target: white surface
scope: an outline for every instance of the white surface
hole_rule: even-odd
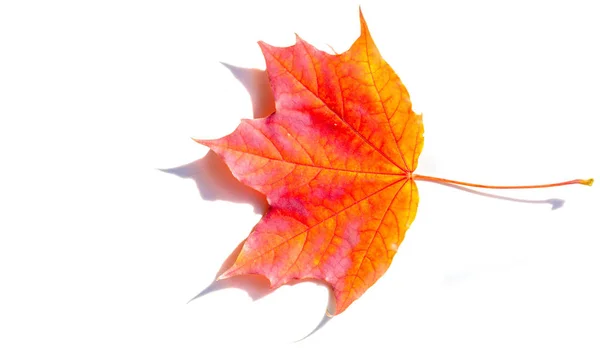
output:
[[[0,283],[0,350],[181,350],[222,349],[237,345],[245,349],[308,350],[399,348],[405,350],[600,350],[600,262],[599,187],[574,186],[547,190],[505,192],[501,195],[537,200],[562,197],[565,206],[552,212],[549,204],[529,204],[486,198],[431,183],[420,183],[421,204],[416,219],[387,274],[356,303],[304,341],[293,343],[318,326],[327,305],[328,289],[310,282],[286,286],[254,302],[243,289],[221,289],[185,304],[210,284],[223,262],[259,219],[265,207],[261,199],[210,169],[216,164],[201,160],[207,151],[188,137],[218,138],[233,130],[241,118],[252,117],[254,108],[248,91],[220,61],[234,66],[265,69],[257,39],[276,45],[292,45],[295,32],[320,48],[344,52],[359,34],[358,1],[329,2],[323,0],[295,2],[273,1],[213,2],[102,1],[3,1],[0,5]],[[409,89],[417,112],[424,112],[426,139],[418,173],[483,183],[539,183],[600,176],[599,155],[600,80],[599,11],[594,1],[504,1],[492,5],[481,2],[364,2],[360,2],[376,44]]]

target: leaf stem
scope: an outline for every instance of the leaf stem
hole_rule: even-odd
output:
[[[544,188],[555,187],[573,184],[578,184],[590,186],[592,185],[594,180],[592,178],[588,179],[578,179],[557,183],[534,185],[503,186],[490,185],[486,185],[464,182],[453,180],[428,176],[413,174],[412,178],[416,180],[420,180],[433,182],[440,183],[453,184],[465,186],[478,188],[493,189],[525,189]]]

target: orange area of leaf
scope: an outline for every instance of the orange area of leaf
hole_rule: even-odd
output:
[[[416,214],[419,196],[413,176],[423,144],[423,118],[412,111],[409,94],[399,78],[383,59],[374,43],[361,12],[361,35],[347,52],[334,56],[318,50],[298,37],[295,46],[281,48],[259,43],[265,57],[268,74],[275,98],[276,112],[264,119],[244,120],[232,134],[217,140],[197,140],[221,156],[237,179],[266,195],[270,208],[249,236],[234,264],[219,278],[225,278],[243,274],[259,274],[267,277],[274,288],[293,280],[309,278],[322,280],[331,285],[336,301],[335,315],[341,313],[385,273]]]

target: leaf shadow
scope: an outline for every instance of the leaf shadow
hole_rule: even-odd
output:
[[[295,343],[299,343],[307,339],[313,335],[321,329],[330,321],[334,318],[330,315],[326,313],[325,313],[323,317],[317,326],[308,334],[300,339],[296,340]]]
[[[273,291],[268,280],[264,277],[259,275],[244,275],[236,276],[225,279],[218,279],[220,275],[233,265],[245,242],[244,240],[236,247],[226,259],[216,274],[213,282],[188,301],[189,303],[210,293],[224,289],[235,288],[244,290],[253,301],[255,301],[267,295]]]
[[[236,66],[221,62],[245,88],[249,94],[251,99],[253,111],[253,118],[260,118],[265,117],[275,112],[275,102],[273,94],[266,71],[257,69],[245,68]]]
[[[225,163],[213,151],[209,151],[204,157],[188,164],[183,165],[168,169],[161,169],[161,171],[187,179],[193,179],[196,183],[201,198],[212,201],[221,200],[239,203],[247,203],[253,206],[255,214],[263,214],[268,207],[265,196],[257,191],[239,182],[233,175]],[[275,111],[275,102],[266,71],[257,69],[245,68],[221,62],[245,88],[249,94],[252,102],[253,112],[253,118],[259,118],[267,116]]]
[[[264,195],[253,189],[243,184],[236,179],[222,159],[213,151],[209,151],[204,157],[192,162],[188,164],[168,169],[160,169],[160,171],[178,176],[185,179],[193,179],[202,199],[212,201],[221,200],[239,203],[249,203],[253,208],[255,213],[259,214],[263,214],[269,206]]]
[[[326,311],[318,325],[309,333],[303,337],[295,341],[295,343],[299,343],[305,340],[317,332],[333,319],[333,315],[328,311],[335,311],[335,299],[331,287],[328,287],[329,294],[328,299],[328,305]],[[327,285],[320,281],[315,281],[320,284]]]
[[[269,280],[263,276],[259,275],[245,275],[235,276],[224,279],[219,279],[219,276],[232,266],[243,247],[246,240],[243,240],[229,255],[219,269],[215,276],[214,281],[195,296],[188,301],[188,303],[213,292],[225,289],[234,288],[244,290],[253,301],[255,301],[266,296],[275,290],[271,288]],[[327,309],[322,320],[316,328],[307,335],[298,341],[303,340],[313,334],[327,323],[332,317],[329,311],[335,311],[335,301],[332,290],[328,284],[316,279],[307,278],[305,279],[293,280],[285,284],[291,286],[304,282],[312,282],[316,284],[328,287],[329,295]]]
[[[222,159],[214,151],[209,151],[204,157],[190,163],[167,169],[159,170],[182,178],[194,180],[201,198],[205,200],[213,201],[220,200],[238,203],[246,203],[251,205],[255,213],[264,214],[269,206],[265,196],[257,191],[243,184],[236,179]],[[266,71],[257,69],[243,68],[221,62],[244,87],[248,92],[251,99],[253,110],[253,117],[258,118],[267,116],[275,111],[275,103]],[[255,275],[239,276],[221,280],[217,279],[226,269],[232,265],[243,246],[243,241],[233,251],[224,262],[215,276],[214,281],[195,296],[188,303],[211,292],[228,288],[238,288],[246,291],[250,297],[254,300],[264,297],[271,291],[268,280],[263,277]]]

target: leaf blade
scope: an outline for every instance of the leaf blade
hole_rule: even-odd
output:
[[[325,281],[332,287],[336,301],[335,315],[344,311],[385,273],[416,214],[419,193],[412,177],[423,143],[422,117],[413,112],[408,93],[399,78],[380,55],[371,37],[361,12],[361,34],[349,50],[341,54],[331,55],[318,50],[298,37],[295,45],[281,49],[259,42],[267,64],[267,71],[276,102],[276,112],[266,118],[242,121],[233,133],[220,139],[210,141],[198,140],[221,156],[237,179],[266,195],[270,208],[249,236],[233,266],[223,273],[221,279],[242,274],[260,274],[268,278],[274,288],[295,279],[317,279]]]

